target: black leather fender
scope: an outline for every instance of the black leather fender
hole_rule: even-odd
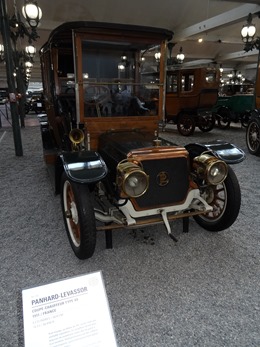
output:
[[[94,183],[99,181],[104,178],[107,174],[107,167],[104,161],[98,153],[93,151],[77,151],[73,152],[63,152],[59,157],[62,163],[64,170],[69,178],[73,181],[80,183]]]
[[[201,154],[202,152],[209,151],[213,154],[212,155],[224,161],[228,164],[236,164],[241,162],[245,159],[245,155],[244,151],[233,144],[221,140],[217,140],[215,141],[203,143],[192,143],[185,146],[185,147],[189,152],[191,157],[193,158],[196,156]]]
[[[250,113],[250,117],[253,118],[260,118],[260,109],[256,109],[249,111]]]

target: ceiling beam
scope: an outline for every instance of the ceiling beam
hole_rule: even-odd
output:
[[[185,67],[183,68],[197,66],[205,65],[213,63],[213,59],[200,59],[196,60],[182,63],[182,67]]]
[[[257,65],[257,63],[252,64],[254,63],[250,64],[241,65],[244,70],[252,70],[256,71]],[[239,65],[238,66],[239,68]]]
[[[260,12],[260,5],[252,4],[246,4],[236,7],[235,9],[228,11],[216,16],[188,27],[181,31],[175,33],[174,37],[174,41],[179,42],[177,41],[182,41],[193,35],[200,34],[210,30],[237,22],[247,17],[249,13],[256,14],[254,13]]]
[[[240,51],[232,53],[220,55],[219,54],[216,58],[216,60],[224,61],[225,60],[231,60],[239,58],[244,58],[250,56],[256,55],[260,52],[256,49],[253,50],[248,52],[242,51]]]
[[[244,3],[248,3],[247,1],[243,0],[218,0],[216,1],[229,2],[233,2]],[[259,4],[259,0],[250,0],[250,3]]]

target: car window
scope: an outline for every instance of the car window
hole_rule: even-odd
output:
[[[159,98],[159,89],[158,72],[157,79],[153,73],[155,64],[154,57],[136,48],[131,47],[130,49],[113,42],[106,42],[82,41],[82,60],[84,105],[84,117],[128,116],[135,115],[147,115],[156,113],[156,104],[155,100]]]
[[[167,74],[166,83],[166,89],[167,93],[177,93],[178,89],[178,78],[177,74]]]
[[[188,91],[192,91],[194,87],[194,73],[184,72],[181,75],[181,91],[188,92]]]

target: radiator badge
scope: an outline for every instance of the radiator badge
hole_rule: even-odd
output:
[[[163,171],[162,171],[157,175],[156,180],[158,185],[161,186],[166,186],[169,182],[169,177],[167,172]]]

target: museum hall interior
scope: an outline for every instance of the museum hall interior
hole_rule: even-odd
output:
[[[260,256],[259,252],[260,198],[260,0],[224,0],[134,0],[127,2],[116,0],[0,0],[0,229],[1,241],[0,261],[0,347],[260,347]]]

